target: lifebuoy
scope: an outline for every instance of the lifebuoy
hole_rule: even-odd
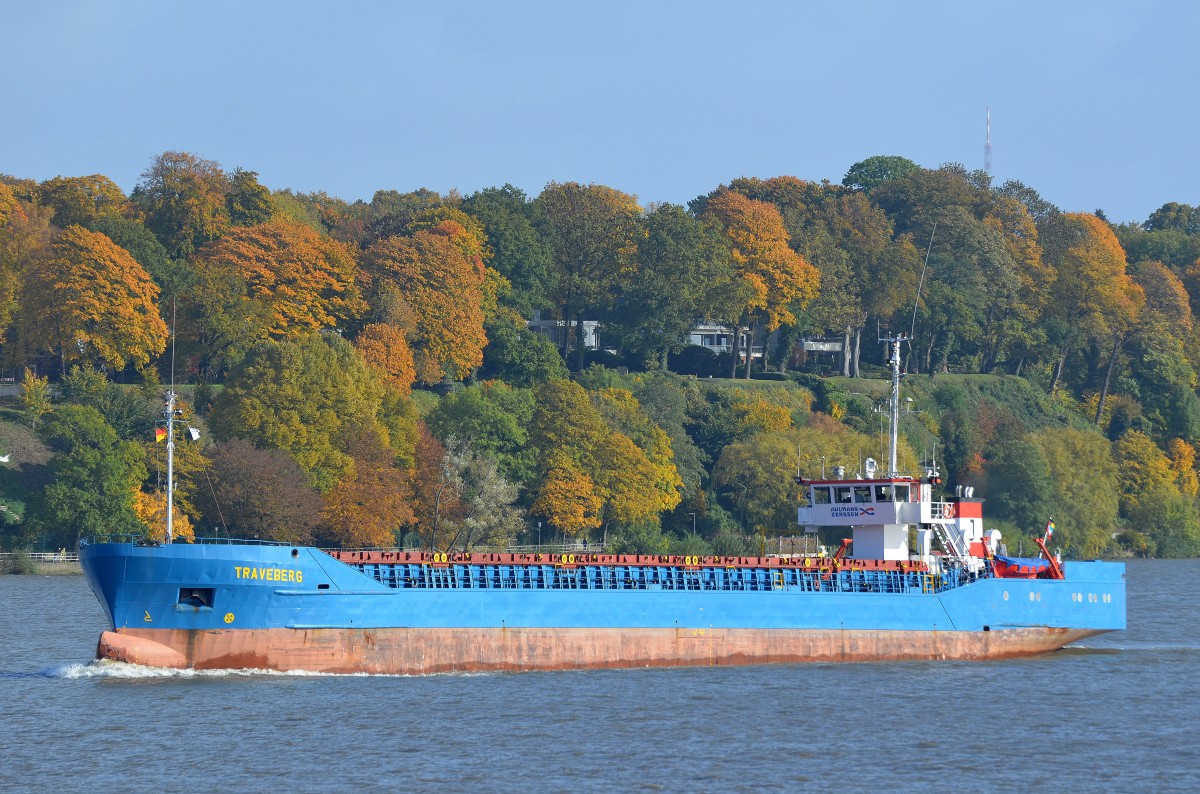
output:
[[[809,558],[805,558],[803,562],[804,567],[811,567],[812,563],[811,559]]]
[[[942,514],[944,518],[953,518],[953,506],[950,502],[943,505]]]

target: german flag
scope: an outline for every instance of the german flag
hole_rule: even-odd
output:
[[[155,441],[160,442],[164,441],[167,437],[167,430],[164,428],[155,428]]]

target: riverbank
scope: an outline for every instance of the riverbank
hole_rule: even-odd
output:
[[[0,553],[0,574],[57,575],[83,575],[77,554],[55,553],[39,553],[27,554],[19,552],[15,553]]]

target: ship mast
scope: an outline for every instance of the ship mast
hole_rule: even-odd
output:
[[[900,396],[900,347],[902,342],[906,341],[907,337],[901,334],[880,339],[891,345],[892,390],[890,400],[889,476],[893,477],[898,476],[897,454]]]
[[[173,467],[174,445],[174,420],[176,413],[176,402],[177,396],[174,390],[175,357],[176,302],[173,296],[172,303],[171,348],[171,372],[170,387],[166,396],[165,414],[167,427],[167,500],[166,535],[168,544],[173,543],[173,503],[174,481]]]
[[[167,427],[167,524],[167,544],[173,543],[173,500],[174,482],[173,467],[174,445],[174,421],[176,396],[173,388],[167,392],[165,415]]]

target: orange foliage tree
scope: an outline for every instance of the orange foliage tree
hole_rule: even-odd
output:
[[[1048,310],[1069,332],[1063,334],[1051,387],[1052,394],[1056,389],[1068,356],[1080,337],[1099,342],[1108,341],[1113,346],[1096,414],[1096,423],[1100,420],[1111,379],[1114,364],[1124,342],[1132,330],[1145,301],[1145,292],[1127,273],[1125,252],[1109,225],[1094,215],[1065,213],[1051,219],[1042,238],[1047,262],[1055,269]]]
[[[774,330],[784,323],[794,323],[793,306],[803,306],[818,295],[820,272],[788,246],[788,235],[778,208],[766,202],[752,200],[741,194],[728,190],[722,190],[708,200],[705,212],[719,220],[733,246],[735,265],[744,287],[743,298],[738,307],[741,316],[730,318],[739,327],[749,325],[753,335],[754,327],[762,323],[769,330]],[[739,352],[738,346],[740,334],[735,334],[731,378],[736,368]],[[750,359],[747,355],[745,375],[749,377]]]
[[[354,472],[340,481],[327,495],[322,518],[331,537],[345,548],[388,547],[395,545],[395,531],[411,523],[414,519],[409,475],[396,466],[396,456],[375,430],[363,429],[354,433],[347,446],[354,463]]]
[[[159,290],[143,267],[127,252],[104,235],[73,225],[58,238],[47,256],[34,258],[25,278],[22,292],[19,337],[24,350],[47,352],[58,357],[63,367],[73,361],[97,361],[118,371],[131,362],[142,367],[163,351],[169,334],[156,306]]]
[[[481,258],[468,258],[461,243],[465,230],[456,223],[448,221],[408,237],[389,237],[374,244],[363,254],[362,265],[372,281],[372,290],[378,295],[394,290],[411,309],[413,353],[417,378],[424,383],[435,383],[447,375],[460,379],[482,363],[482,352],[486,343],[482,307],[485,272]]]
[[[52,211],[37,205],[18,200],[10,186],[0,182],[0,333],[5,332],[14,321],[18,304],[22,274],[50,243],[52,234],[51,217]]]
[[[196,282],[191,298],[202,356],[219,369],[259,341],[295,339],[311,331],[337,327],[359,314],[364,307],[356,282],[356,264],[349,246],[322,236],[308,226],[281,218],[256,226],[236,228],[221,239],[205,246],[194,260]]]
[[[595,483],[568,455],[560,453],[552,456],[546,464],[546,471],[532,507],[533,512],[546,517],[550,524],[569,535],[576,536],[600,526],[603,501],[596,493]]]
[[[137,489],[133,497],[133,511],[148,529],[147,536],[150,540],[165,541],[167,534],[167,517],[166,492],[148,493]],[[176,539],[190,542],[194,541],[194,530],[189,518],[176,502],[173,506],[172,534]]]
[[[589,516],[592,497],[601,500],[600,519],[629,523],[653,517],[680,503],[682,482],[673,461],[669,439],[663,431],[640,415],[638,403],[628,392],[617,390],[595,396],[602,409],[597,407],[582,386],[567,380],[554,380],[538,388],[531,440],[539,452],[542,473],[538,499],[545,508],[555,507],[555,515],[571,518],[572,526],[587,530],[580,516]],[[570,483],[579,489],[574,502],[563,503],[565,483]],[[626,428],[634,437],[608,425],[605,414]]]
[[[355,347],[366,362],[384,375],[385,379],[403,395],[409,394],[416,377],[413,355],[403,332],[395,326],[387,323],[372,323],[365,326],[359,333],[354,342]]]

